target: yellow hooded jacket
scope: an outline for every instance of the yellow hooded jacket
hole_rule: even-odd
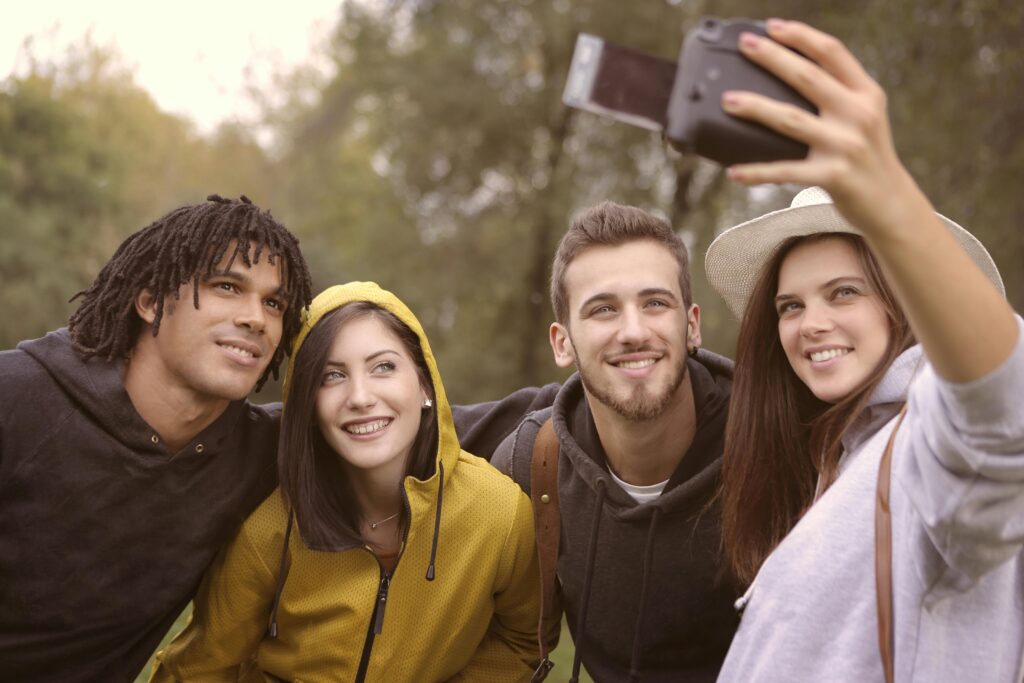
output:
[[[434,383],[439,424],[437,466],[429,480],[406,477],[403,487],[411,515],[404,548],[386,588],[377,558],[363,546],[335,552],[310,550],[295,531],[289,536],[286,575],[276,613],[277,638],[268,636],[268,621],[276,594],[288,515],[278,489],[245,522],[236,539],[216,557],[200,587],[189,624],[158,657],[151,682],[182,681],[333,681],[349,683],[355,680],[366,641],[373,638],[365,681],[425,683],[449,680],[493,683],[528,681],[539,657],[535,635],[539,612],[539,583],[531,503],[517,485],[482,459],[460,450],[450,409],[427,338],[417,319],[397,297],[372,283],[351,283],[326,289],[313,302],[295,344],[296,353],[311,329],[327,313],[351,301],[369,301],[393,313],[418,335]],[[375,633],[371,618],[383,588],[386,599],[379,633]],[[435,576],[426,578],[432,563]]]

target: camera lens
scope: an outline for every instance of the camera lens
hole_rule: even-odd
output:
[[[722,28],[721,23],[718,19],[712,18],[704,18],[701,22],[699,29],[699,36],[702,40],[710,42],[716,42],[720,40]]]

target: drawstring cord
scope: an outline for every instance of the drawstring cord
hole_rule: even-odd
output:
[[[268,628],[268,635],[272,638],[276,638],[278,634],[277,614],[286,577],[286,563],[288,555],[289,541],[293,526],[294,518],[292,511],[289,509],[289,517],[283,544],[279,567],[279,571],[273,604],[270,616]]]
[[[289,509],[289,517],[284,539],[279,567],[279,571],[276,588],[268,625],[268,634],[270,638],[276,638],[278,634],[277,615],[286,578],[286,569],[290,536],[292,532],[294,521],[294,515]],[[435,566],[441,519],[441,510],[443,502],[444,471],[443,463],[438,462],[439,480],[433,539],[430,560],[426,575],[427,581],[433,581],[436,575]]]
[[[441,513],[443,498],[444,474],[443,462],[438,461],[439,481],[435,519],[434,532],[430,560],[426,575],[426,580],[433,581],[435,577],[435,564],[441,519]]]
[[[579,674],[581,662],[581,657],[585,640],[587,611],[589,601],[590,589],[597,546],[598,535],[606,492],[605,478],[597,478],[597,493],[596,510],[592,526],[590,542],[588,549],[587,561],[580,606],[577,620],[578,632],[572,671],[569,683],[579,683]]]
[[[638,611],[635,628],[630,665],[630,683],[637,683],[639,679],[638,667],[641,642],[640,635],[647,598],[649,583],[649,578],[657,520],[661,512],[660,508],[655,507],[652,514],[647,540],[645,546],[642,574],[642,580]]]

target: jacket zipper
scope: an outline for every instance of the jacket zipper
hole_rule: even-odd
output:
[[[398,562],[404,553],[405,543],[408,537],[410,523],[403,533],[399,555],[390,574],[377,559],[380,571],[380,577],[374,609],[365,642],[355,683],[363,683],[369,666],[370,655],[376,635],[382,633],[384,615],[391,578],[391,574],[397,567]],[[403,489],[403,506],[407,515],[411,518],[411,509]],[[369,546],[363,546],[367,551],[376,558]]]
[[[361,656],[359,669],[357,673],[356,683],[362,683],[365,679],[369,664],[370,656],[376,635],[380,634],[382,630],[388,592],[390,584],[390,574],[380,565],[380,579],[373,613]]]
[[[374,625],[373,634],[381,634],[383,624],[384,614],[390,582],[390,578],[388,574],[382,570],[382,573],[377,596],[377,600],[375,610]]]

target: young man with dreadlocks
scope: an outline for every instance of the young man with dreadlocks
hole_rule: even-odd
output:
[[[0,670],[5,681],[132,681],[193,594],[212,557],[275,486],[278,408],[250,405],[245,396],[277,372],[311,296],[310,276],[293,234],[248,199],[228,200],[212,194],[206,203],[181,207],[126,239],[99,274],[66,327],[0,354]]]

